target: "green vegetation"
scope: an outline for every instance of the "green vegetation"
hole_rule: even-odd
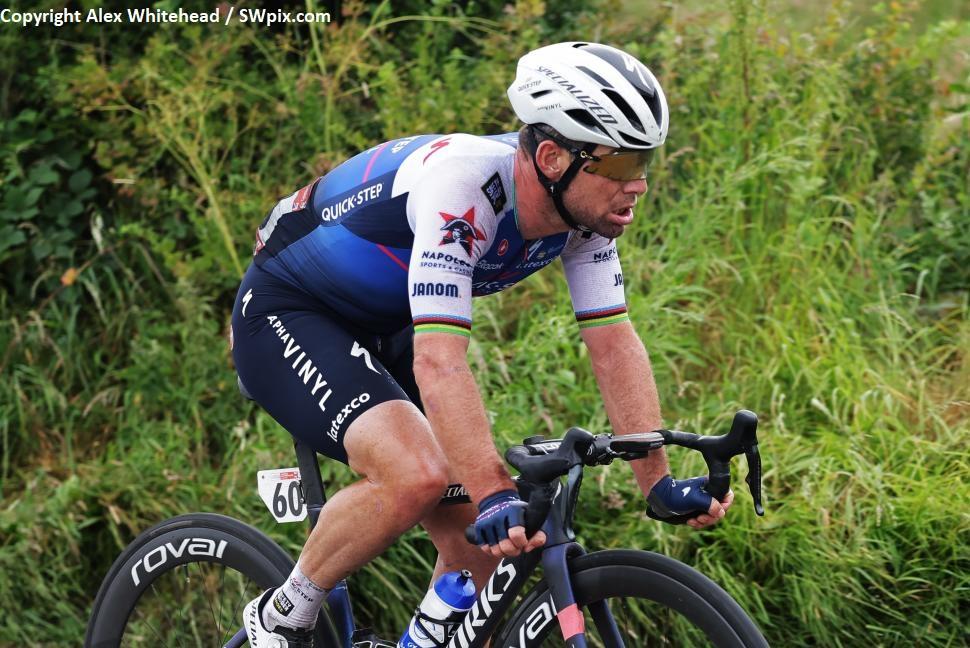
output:
[[[784,4],[735,1],[716,10],[619,9],[619,3],[517,1],[505,12],[503,2],[352,3],[346,23],[272,31],[252,26],[87,26],[28,30],[0,26],[0,442],[0,642],[77,646],[99,582],[116,555],[139,531],[166,517],[195,510],[222,512],[258,525],[296,553],[304,527],[273,527],[255,492],[255,471],[292,463],[288,434],[237,394],[225,338],[230,308],[256,225],[273,202],[354,153],[384,139],[422,132],[499,132],[516,128],[504,95],[518,55],[544,42],[589,37],[630,49],[655,69],[671,100],[673,127],[632,230],[620,242],[631,314],[651,353],[668,425],[699,431],[721,430],[740,406],[761,415],[767,515],[757,520],[743,485],[727,521],[704,534],[642,520],[643,503],[624,465],[609,467],[588,482],[582,502],[580,537],[588,547],[634,546],[662,551],[691,563],[723,585],[755,616],[773,645],[965,646],[964,618],[970,593],[970,137],[966,56],[970,20],[945,2],[927,8],[894,2],[859,11],[840,2],[793,24]],[[559,272],[549,269],[509,292],[477,302],[472,358],[501,446],[535,433],[559,434],[567,425],[608,428]],[[429,542],[415,530],[355,578],[362,614],[393,636],[421,596],[434,554]],[[336,486],[352,479],[346,468],[325,461],[324,476]],[[697,459],[674,452],[676,474],[700,471]]]

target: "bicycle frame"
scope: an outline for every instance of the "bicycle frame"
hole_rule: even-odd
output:
[[[576,466],[570,472],[564,489],[558,481],[546,486],[553,505],[542,528],[547,536],[546,545],[532,552],[501,561],[446,648],[483,648],[515,601],[526,582],[540,564],[551,592],[554,610],[543,606],[521,631],[520,644],[532,639],[554,619],[559,620],[567,647],[572,648],[586,648],[583,625],[584,618],[575,601],[569,575],[568,562],[572,558],[586,552],[575,540],[575,535],[571,528],[572,516],[582,479],[583,466]],[[321,642],[321,648],[349,648],[355,627],[350,597],[345,580],[329,593],[326,603],[331,615],[321,614],[318,620],[316,640]],[[312,529],[326,500],[316,452],[296,441],[295,446],[301,477],[301,484]],[[618,631],[607,604],[599,602],[588,607],[601,633],[611,630],[618,637]],[[240,630],[224,647],[237,648],[246,642],[245,630]],[[518,481],[521,496],[527,500],[534,486]]]
[[[529,501],[537,489],[546,491],[542,495],[552,500],[549,512],[542,526],[547,538],[545,545],[532,552],[501,561],[446,648],[482,648],[495,631],[502,618],[516,600],[524,584],[540,563],[551,595],[552,609],[543,604],[520,630],[520,636],[509,648],[524,646],[539,635],[554,618],[558,620],[566,646],[570,648],[586,648],[584,617],[575,600],[568,564],[571,559],[585,553],[583,547],[575,542],[572,520],[582,481],[584,467],[580,465],[570,469],[564,487],[559,479],[544,485],[531,484],[516,478],[520,497]],[[587,606],[601,635],[613,639],[612,645],[622,645],[617,626],[606,601],[598,601]]]
[[[730,458],[744,452],[748,460],[748,481],[757,515],[764,515],[761,503],[761,464],[757,444],[757,416],[743,409],[735,415],[730,433],[715,438],[667,430],[625,436],[601,435],[597,437],[579,428],[571,428],[563,439],[547,442],[541,437],[528,438],[523,446],[514,446],[506,452],[505,459],[523,474],[515,479],[521,500],[530,502],[525,519],[527,534],[540,527],[548,536],[544,546],[529,553],[501,561],[449,642],[446,648],[483,648],[535,569],[541,562],[551,598],[551,610],[544,604],[522,626],[516,643],[507,648],[519,648],[539,635],[554,618],[558,620],[567,648],[587,648],[584,616],[576,602],[569,569],[570,560],[586,552],[575,540],[572,523],[585,465],[605,465],[617,458],[631,460],[647,456],[649,451],[671,443],[701,451],[709,470],[708,492],[719,500],[728,491],[731,478]],[[349,648],[355,628],[347,585],[343,580],[329,594],[326,603],[333,616],[319,615],[316,636],[321,648]],[[295,446],[301,474],[301,483],[312,529],[326,500],[315,451],[297,442]],[[606,600],[591,602],[586,605],[601,637],[610,640],[607,645],[623,645],[620,633]],[[245,631],[241,629],[225,647],[236,648],[245,641]],[[687,513],[665,519],[681,522],[696,514]],[[537,461],[526,466],[525,459],[530,456]]]

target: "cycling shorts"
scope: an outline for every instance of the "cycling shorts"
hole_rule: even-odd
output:
[[[321,454],[348,463],[343,441],[348,428],[363,412],[385,401],[407,400],[422,408],[413,371],[413,329],[409,327],[395,334],[380,336],[356,329],[340,319],[324,303],[252,264],[248,269],[239,288],[233,310],[230,343],[240,381],[248,394],[293,436]]]

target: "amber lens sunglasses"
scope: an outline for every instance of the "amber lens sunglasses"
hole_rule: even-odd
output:
[[[613,180],[626,181],[646,178],[646,169],[654,155],[654,149],[646,149],[644,150],[626,150],[598,156],[581,151],[579,156],[590,161],[583,168],[585,172],[596,174]]]

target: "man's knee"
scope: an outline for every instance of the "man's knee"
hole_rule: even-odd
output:
[[[391,479],[394,483],[395,488],[402,498],[415,504],[429,512],[438,504],[448,485],[448,475],[447,466],[442,456],[438,458],[409,456],[400,458],[400,468]]]
[[[429,511],[440,500],[448,484],[448,467],[443,453],[434,438],[429,423],[413,404],[407,401],[390,401],[376,406],[359,417],[348,431],[345,442],[351,468],[358,472],[377,485],[384,486],[398,505]]]

